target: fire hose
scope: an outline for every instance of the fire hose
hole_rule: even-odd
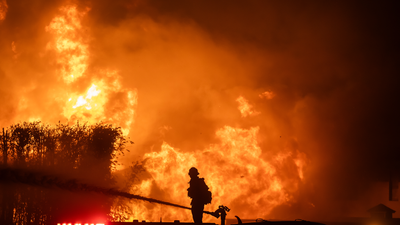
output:
[[[0,179],[1,183],[5,183],[9,182],[16,183],[20,183],[34,186],[38,186],[46,188],[50,188],[55,187],[66,190],[73,191],[93,192],[100,193],[106,195],[124,197],[130,199],[135,199],[169,206],[191,210],[192,208],[168,202],[133,194],[113,189],[103,188],[88,184],[80,183],[75,179],[66,180],[62,180],[54,176],[44,175],[36,172],[28,171],[20,169],[6,168],[0,168]],[[227,206],[220,205],[218,209],[215,212],[203,211],[203,213],[211,215],[217,218],[221,217],[221,225],[225,225],[225,217],[230,210]]]

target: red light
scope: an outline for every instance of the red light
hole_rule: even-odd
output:
[[[84,225],[106,225],[103,223],[95,223],[97,224],[93,223],[88,224],[90,223],[85,223]],[[57,223],[57,225],[72,225],[72,223],[64,223],[60,224],[62,223]],[[81,223],[74,223],[74,225],[83,225]]]

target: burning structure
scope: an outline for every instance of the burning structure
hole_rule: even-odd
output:
[[[399,212],[397,201],[387,201],[388,172],[399,173],[396,151],[398,147],[398,117],[394,108],[397,92],[394,74],[398,74],[398,38],[396,8],[390,4],[330,2],[298,1],[288,4],[271,1],[244,3],[221,2],[216,3],[176,1],[169,3],[162,1],[120,0],[116,1],[66,0],[46,1],[0,0],[0,127],[4,127],[1,157],[6,165],[23,164],[28,167],[52,163],[47,157],[53,150],[61,154],[66,149],[66,158],[75,159],[54,161],[64,176],[104,185],[114,185],[125,192],[187,206],[190,200],[186,195],[188,169],[194,166],[203,172],[214,197],[206,210],[211,211],[222,205],[229,205],[232,214],[243,218],[294,219],[300,218],[317,221],[337,216],[349,216],[365,213],[365,205],[376,205],[379,201]],[[20,195],[10,195],[18,204],[1,209],[7,211],[15,223],[37,223],[42,212],[30,213],[39,203],[29,203],[28,199],[81,199],[80,210],[96,203],[102,213],[114,215],[111,220],[140,220],[155,221],[192,220],[189,211],[123,198],[105,198],[95,195],[85,196],[58,190],[49,191],[50,198],[41,198],[42,189],[24,192]],[[83,154],[88,148],[72,149],[87,142],[71,126],[93,126],[101,121],[119,129],[121,135],[130,137],[135,144],[126,143],[124,156],[111,153],[103,164],[95,164],[96,157]],[[24,140],[11,139],[10,135],[21,121],[29,126],[40,121],[46,126],[64,125],[67,140],[60,142],[45,141],[49,134]],[[109,171],[112,162],[117,164]]]

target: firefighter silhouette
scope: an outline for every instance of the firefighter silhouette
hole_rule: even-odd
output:
[[[198,177],[199,173],[197,169],[195,167],[191,167],[189,171],[189,175],[191,178],[190,183],[189,181],[190,187],[186,190],[188,190],[188,196],[192,199],[191,203],[192,207],[192,209],[191,209],[194,222],[197,223],[202,223],[204,205],[207,204],[211,203],[211,192],[207,190],[209,189],[204,180],[204,178],[200,178]]]

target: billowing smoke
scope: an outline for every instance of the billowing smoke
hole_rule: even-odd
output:
[[[395,210],[400,210],[399,204],[388,201],[388,188],[389,172],[399,173],[399,161],[396,154],[399,148],[399,121],[396,110],[399,39],[397,9],[392,3],[305,1],[284,2],[280,1],[212,2],[172,1],[43,1],[2,0],[0,6],[0,125],[4,127],[20,121],[37,120],[53,123],[60,121],[88,120],[92,122],[102,120],[122,127],[135,143],[129,154],[118,160],[127,165],[146,154],[148,164],[157,160],[158,154],[172,148],[170,160],[178,160],[177,156],[197,157],[207,161],[207,152],[242,150],[224,138],[241,138],[253,146],[244,149],[260,150],[259,155],[240,158],[247,164],[242,167],[223,157],[212,165],[193,161],[203,171],[222,171],[214,174],[200,174],[210,180],[216,177],[255,185],[254,193],[263,193],[261,187],[272,188],[269,177],[280,185],[283,194],[272,194],[253,203],[273,207],[253,213],[245,212],[246,217],[317,220],[339,216],[366,216],[366,210],[382,202]],[[144,179],[149,188],[148,195],[167,200],[170,194],[162,189],[163,185],[150,179],[156,175],[149,172]],[[167,178],[178,172],[183,180],[191,164],[176,172],[174,162],[168,161],[163,168],[149,166],[147,170],[162,171]],[[235,213],[240,216],[243,201],[239,197],[230,203],[237,206]],[[254,174],[243,168],[256,162],[252,157],[258,158]],[[217,199],[218,193],[214,192],[216,196],[213,201],[224,203],[224,199]],[[238,178],[228,177],[239,170]],[[223,134],[233,128],[234,134]],[[252,184],[249,177],[258,177]],[[265,168],[260,165],[269,165],[271,170]],[[223,181],[213,181],[223,186]],[[249,140],[254,135],[256,141]]]

